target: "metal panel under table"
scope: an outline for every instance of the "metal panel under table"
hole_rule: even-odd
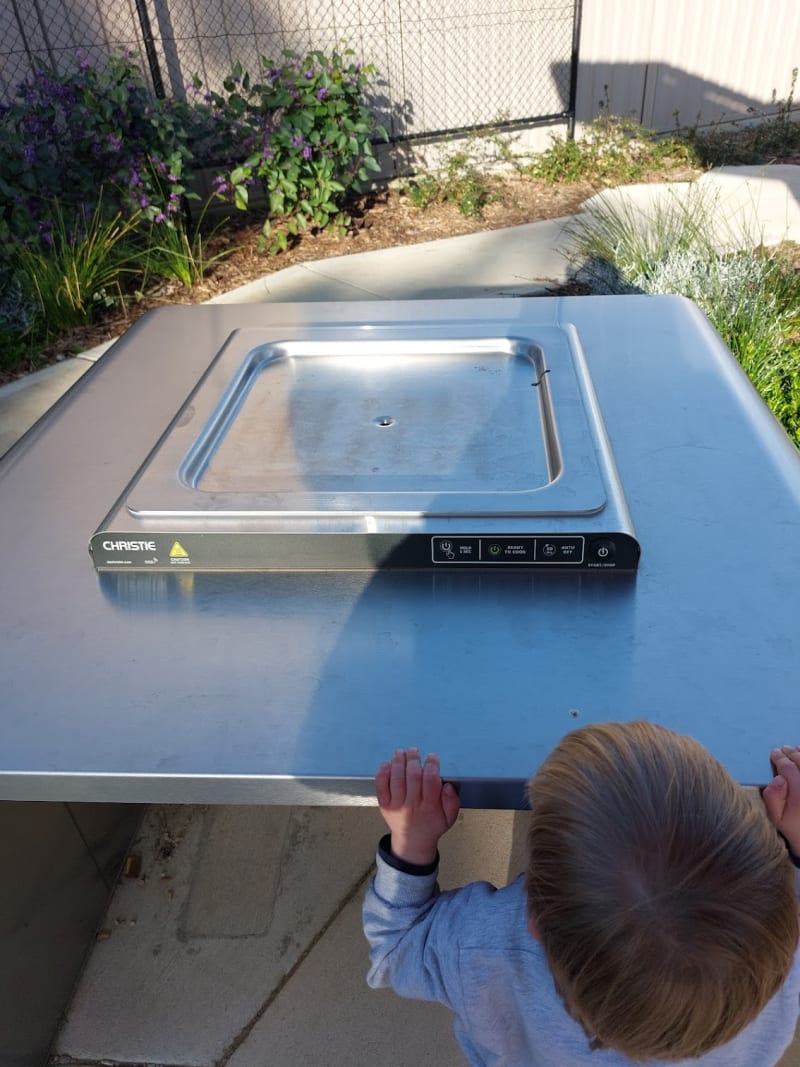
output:
[[[634,296],[177,307],[147,314],[0,462],[0,666],[3,682],[0,722],[0,799],[204,803],[364,804],[371,796],[373,770],[399,745],[440,752],[444,775],[459,782],[467,806],[522,807],[524,780],[565,732],[587,722],[643,717],[696,736],[745,784],[766,781],[770,746],[799,741],[796,697],[800,587],[800,457],[697,308],[681,298]],[[368,331],[411,323],[417,331],[512,338],[560,329],[580,348],[591,378],[607,444],[641,550],[638,572],[499,568],[243,572],[97,573],[87,550],[90,537],[155,449],[234,332]]]

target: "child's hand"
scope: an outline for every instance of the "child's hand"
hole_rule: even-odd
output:
[[[391,851],[397,858],[416,865],[430,865],[436,858],[438,841],[454,824],[460,808],[459,798],[453,785],[442,783],[438,756],[430,754],[422,766],[418,749],[410,747],[407,751],[397,750],[391,762],[382,764],[376,775],[376,791],[380,810],[391,833]]]
[[[762,796],[768,816],[771,821],[786,840],[793,854],[800,858],[800,746],[783,746],[771,751],[770,760],[776,776],[762,791]]]

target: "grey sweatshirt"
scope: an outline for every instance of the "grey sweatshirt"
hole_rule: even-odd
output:
[[[435,870],[428,874],[412,874],[393,868],[378,851],[376,875],[366,894],[363,912],[364,929],[370,948],[371,964],[367,980],[371,987],[390,987],[401,996],[439,1002],[452,1009],[456,1036],[469,1064],[479,1067],[628,1067],[634,1062],[610,1049],[591,1051],[583,1030],[569,1015],[556,991],[540,945],[528,932],[523,876],[502,890],[482,881],[454,891],[438,893]],[[687,1067],[774,1067],[792,1039],[800,1007],[800,958],[798,954],[786,982],[754,1022],[729,1043],[698,1059],[679,1061]]]

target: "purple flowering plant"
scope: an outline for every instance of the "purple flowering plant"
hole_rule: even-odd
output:
[[[279,60],[261,57],[261,81],[256,81],[237,64],[232,76],[224,81],[224,94],[211,93],[212,103],[227,130],[239,132],[228,143],[253,143],[253,150],[223,171],[224,187],[238,208],[248,208],[251,188],[259,184],[267,194],[269,209],[262,231],[271,251],[286,248],[290,237],[310,227],[321,229],[331,224],[343,228],[350,223],[343,209],[349,193],[359,192],[379,166],[374,157],[373,140],[387,136],[368,107],[368,94],[375,75],[374,67],[353,62],[350,49],[328,55],[316,50],[303,56],[286,49]],[[196,91],[202,91],[202,83],[195,81]]]
[[[20,86],[10,103],[0,104],[0,149],[4,163],[0,178],[0,236],[30,241],[46,230],[54,201],[63,214],[83,218],[102,199],[107,212],[136,211],[143,222],[178,226],[190,196],[192,173],[199,166],[214,166],[221,180],[214,187],[216,197],[230,197],[238,208],[248,208],[250,187],[262,186],[270,205],[263,232],[279,247],[286,246],[286,236],[311,226],[347,223],[342,208],[348,192],[359,192],[376,165],[372,140],[386,135],[366,105],[375,68],[353,62],[350,49],[326,55],[318,50],[303,56],[286,50],[278,61],[262,58],[259,82],[237,63],[218,94],[208,89],[195,76],[184,100],[153,98],[133,54],[112,55],[101,69],[79,54],[73,69],[62,72],[40,68]]]
[[[69,71],[37,69],[0,108],[0,303],[0,348],[16,352],[19,343],[30,346],[62,332],[69,325],[88,320],[144,289],[148,278],[175,277],[191,284],[211,262],[193,236],[187,236],[185,214],[192,160],[192,138],[205,121],[187,102],[153,99],[131,54],[112,56],[101,71],[82,56]],[[21,293],[31,311],[11,344],[5,329],[3,310],[6,292]]]
[[[17,88],[14,99],[0,108],[0,149],[4,162],[0,183],[0,227],[10,235],[28,241],[48,219],[56,200],[62,212],[80,217],[98,205],[102,188],[106,213],[141,211],[145,220],[171,216],[186,190],[181,177],[186,161],[191,158],[188,107],[181,101],[154,101],[131,54],[113,55],[101,71],[82,56],[74,69],[62,72],[41,68]]]
[[[257,81],[237,63],[218,94],[194,78],[184,99],[154,99],[132,53],[113,55],[101,67],[79,55],[69,70],[37,69],[0,108],[0,343],[6,335],[3,316],[4,292],[23,292],[45,317],[53,309],[88,318],[110,299],[122,303],[152,275],[176,277],[191,285],[209,264],[202,242],[203,211],[193,225],[187,211],[194,175],[201,166],[214,168],[210,199],[247,209],[254,189],[265,192],[268,205],[262,234],[272,250],[285,248],[292,235],[308,228],[349,224],[343,209],[349,192],[358,191],[377,167],[372,140],[386,135],[368,109],[368,95],[375,69],[352,62],[350,51],[299,55],[286,51],[278,61],[262,59]],[[115,282],[96,283],[105,258]],[[72,292],[63,280],[79,273],[86,282]],[[45,322],[38,336],[57,334],[62,324]]]

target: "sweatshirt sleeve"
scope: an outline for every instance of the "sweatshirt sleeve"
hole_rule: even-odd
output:
[[[461,999],[458,971],[458,917],[462,910],[459,904],[459,891],[440,893],[436,882],[437,870],[422,874],[413,874],[391,865],[379,849],[376,860],[377,871],[366,893],[363,908],[363,925],[370,951],[370,966],[366,982],[373,988],[390,987],[401,996],[439,1002],[457,1011]]]

